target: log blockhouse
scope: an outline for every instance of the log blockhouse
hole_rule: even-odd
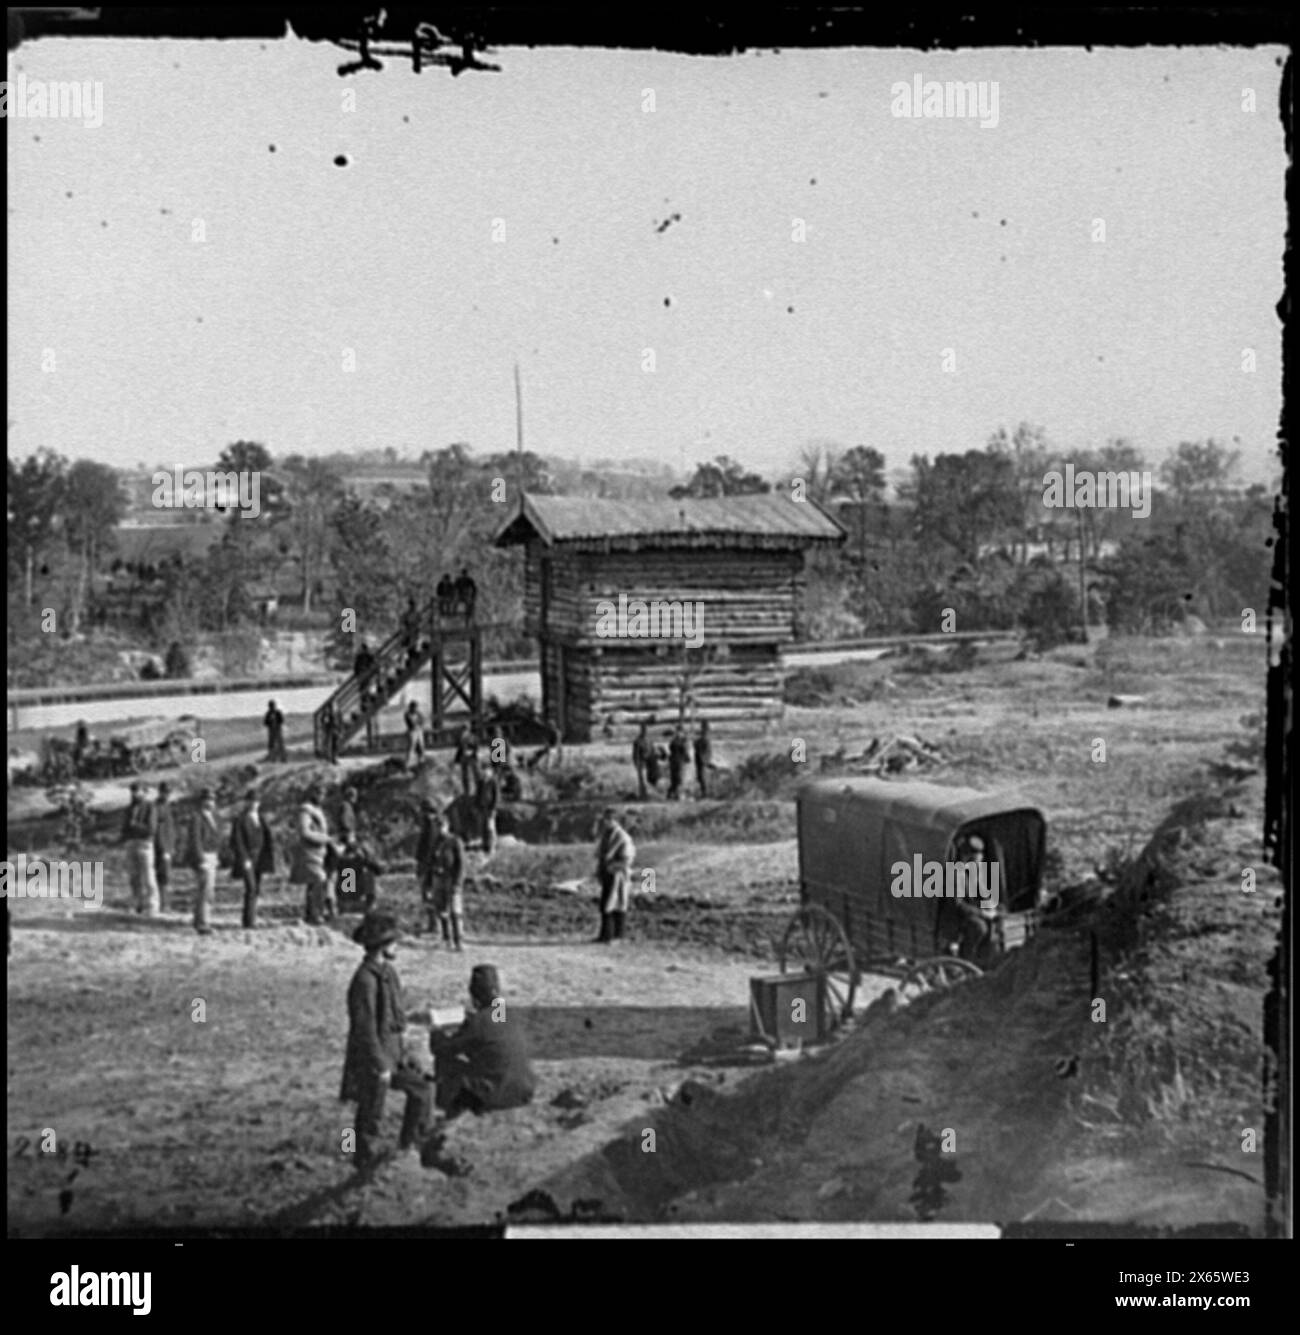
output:
[[[628,503],[581,498],[525,495],[494,537],[496,547],[525,546],[525,628],[539,639],[544,713],[570,741],[586,741],[602,735],[628,736],[643,721],[667,724],[707,718],[715,728],[763,726],[783,713],[782,647],[796,637],[802,601],[805,553],[809,546],[843,543],[846,532],[815,504],[767,494],[707,500],[670,500]]]

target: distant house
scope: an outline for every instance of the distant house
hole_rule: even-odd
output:
[[[782,714],[782,647],[795,638],[808,547],[843,543],[844,529],[814,504],[769,494],[710,500],[607,501],[584,498],[525,495],[494,537],[496,547],[525,547],[525,628],[539,638],[544,712],[571,741],[627,732],[643,720],[666,726],[681,717],[750,726],[770,721]]]

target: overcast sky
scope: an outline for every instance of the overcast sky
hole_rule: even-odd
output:
[[[271,43],[41,40],[9,54],[9,78],[101,81],[104,124],[12,118],[9,127],[10,455],[45,447],[116,464],[209,464],[232,439],[262,440],[276,455],[393,446],[412,454],[462,439],[481,452],[514,446],[513,360],[521,362],[528,448],[583,459],[659,456],[679,467],[725,451],[769,475],[789,466],[810,439],[875,445],[896,468],[915,454],[980,448],[999,425],[1030,419],[1066,450],[1128,435],[1156,461],[1181,439],[1239,438],[1247,478],[1271,477],[1279,402],[1284,148],[1276,110],[1280,51],[763,52],[722,59],[639,53],[502,49],[500,74],[388,68],[341,80],[342,51],[293,39]],[[914,78],[998,82],[998,123],[892,116],[891,85]],[[1242,373],[1244,348],[1257,351],[1258,372]]]

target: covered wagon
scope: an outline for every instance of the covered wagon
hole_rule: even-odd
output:
[[[1047,825],[1042,812],[1023,798],[923,783],[895,783],[873,778],[822,780],[805,785],[796,795],[801,903],[780,944],[781,966],[816,973],[823,981],[830,1021],[839,1022],[850,1013],[860,970],[899,974],[903,992],[948,985],[981,972],[1034,934],[1039,923]],[[996,888],[996,894],[975,894],[975,882]]]

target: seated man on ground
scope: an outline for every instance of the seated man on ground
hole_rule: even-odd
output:
[[[516,1010],[506,1007],[495,966],[478,964],[472,971],[469,986],[471,1005],[460,1028],[452,1036],[436,1029],[431,1032],[430,1046],[436,1060],[436,1106],[451,1118],[466,1110],[476,1113],[518,1107],[531,1101],[536,1085]]]

